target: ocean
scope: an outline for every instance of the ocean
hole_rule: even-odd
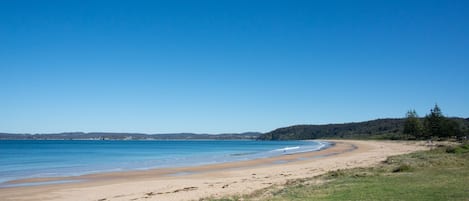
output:
[[[138,170],[157,168],[192,166],[263,158],[287,154],[320,150],[329,146],[328,142],[314,141],[265,141],[243,140],[172,140],[138,141],[58,140],[0,140],[0,188],[6,181],[29,178],[46,177],[73,176],[94,173],[119,171]]]

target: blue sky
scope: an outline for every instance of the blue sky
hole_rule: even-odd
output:
[[[358,121],[390,117],[403,117],[408,109],[415,109],[423,117],[435,103],[439,103],[445,115],[469,117],[469,2],[461,0],[443,1],[215,1],[0,1],[0,132],[31,133],[45,133],[75,131],[133,132],[156,133],[183,132],[214,133],[257,131],[265,132],[280,127],[295,124],[319,124]]]

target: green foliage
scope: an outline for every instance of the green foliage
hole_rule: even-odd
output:
[[[463,133],[461,129],[460,130],[460,126],[457,122],[450,119],[445,118],[443,122],[442,123],[442,129],[444,133],[445,134],[441,137],[462,137],[463,135]]]
[[[260,135],[258,139],[261,140],[294,140],[317,139],[325,138],[344,139],[376,139],[374,140],[385,139],[397,140],[406,139],[428,139],[421,134],[420,136],[404,135],[404,128],[406,119],[379,119],[370,121],[357,123],[334,124],[322,125],[299,125],[276,129],[276,130]],[[450,121],[459,122],[458,125],[469,126],[469,119],[455,118],[451,118]],[[423,119],[418,119],[420,123]],[[469,136],[469,132],[464,135]]]
[[[426,115],[424,122],[425,128],[425,138],[435,137],[440,136],[444,136],[443,126],[444,118],[445,118],[442,113],[440,108],[436,104],[433,109],[430,110],[430,114]]]
[[[422,138],[423,136],[423,128],[422,123],[421,123],[415,110],[409,110],[406,115],[406,121],[405,119],[403,134],[404,132],[404,139],[411,139]]]
[[[355,123],[334,124],[320,125],[298,125],[287,127],[277,129],[259,136],[258,140],[299,140],[325,138],[364,139],[386,139],[397,140],[430,139],[433,137],[442,138],[456,137],[461,138],[469,135],[469,119],[457,118],[445,118],[437,104],[424,119],[419,118],[415,110],[408,111],[405,119],[379,119],[370,121]]]
[[[433,109],[431,109],[430,114],[427,115],[424,120],[425,132],[424,138],[428,138],[435,137],[442,138],[457,137],[461,137],[463,134],[459,125],[458,122],[452,120],[447,118],[442,114],[441,109],[437,106],[439,105],[435,105]]]
[[[400,138],[403,129],[404,119],[377,119],[377,120],[355,123],[336,124],[318,125],[299,125],[276,129],[276,130],[266,133],[260,136],[259,139],[264,140],[300,140],[309,139],[326,138],[371,139],[383,139]]]
[[[452,153],[459,154],[469,153],[469,143],[465,143],[467,144],[464,144],[460,146],[450,146],[446,148],[446,152],[448,153]]]

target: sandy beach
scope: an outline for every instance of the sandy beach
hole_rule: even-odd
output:
[[[13,187],[0,189],[0,197],[6,201],[68,200],[77,201],[106,201],[111,200],[119,201],[150,200],[196,200],[207,197],[220,197],[226,195],[244,194],[273,185],[281,185],[291,179],[310,177],[326,173],[328,171],[348,168],[372,166],[384,160],[389,156],[403,154],[426,149],[424,145],[414,142],[377,141],[335,140],[327,140],[336,143],[333,147],[320,151],[296,154],[246,161],[192,167],[159,169],[139,171],[104,173],[72,177],[52,178],[40,178],[12,181],[10,185],[32,184],[36,182],[50,184],[42,185]]]

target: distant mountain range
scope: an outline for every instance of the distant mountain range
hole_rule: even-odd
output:
[[[405,118],[389,118],[387,119],[378,119],[369,121],[337,124],[313,125],[297,125],[281,128],[265,133],[253,132],[218,134],[206,134],[184,133],[159,134],[123,133],[116,133],[94,132],[89,133],[79,132],[73,132],[53,134],[20,134],[0,133],[0,139],[13,140],[81,140],[167,140],[171,139],[176,140],[207,139],[221,140],[236,139],[280,140],[300,140],[311,139],[332,138],[355,139],[398,139],[398,135],[402,135],[404,126]],[[449,118],[457,122],[460,126],[462,131],[469,134],[469,118],[462,118],[454,117]]]
[[[262,134],[257,132],[234,133],[220,134],[205,134],[183,133],[161,134],[153,134],[131,133],[117,133],[95,132],[86,133],[82,132],[66,132],[68,133],[46,134],[22,134],[0,133],[0,139],[13,140],[163,140],[172,139],[176,140],[201,139],[214,139],[218,140],[233,139],[256,139]]]

